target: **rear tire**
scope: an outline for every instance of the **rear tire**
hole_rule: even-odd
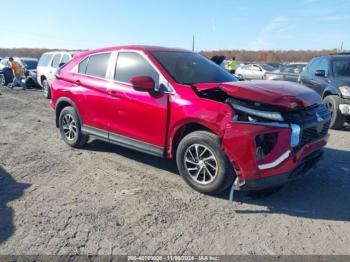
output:
[[[30,78],[28,78],[25,83],[26,88],[31,89],[33,89],[35,86],[34,80]]]
[[[59,127],[61,135],[63,139],[69,146],[77,148],[83,147],[88,141],[89,137],[87,135],[83,135],[81,131],[81,124],[80,120],[76,111],[73,107],[66,107],[62,109],[62,110],[59,117]]]
[[[209,194],[216,194],[221,192],[231,185],[234,179],[235,174],[231,164],[227,157],[221,148],[220,144],[220,140],[215,134],[205,131],[196,131],[189,134],[182,139],[178,146],[176,154],[176,158],[178,169],[185,182],[194,189],[202,193]]]
[[[51,93],[50,86],[47,80],[45,78],[42,82],[43,87],[44,97],[48,99],[51,99]]]
[[[336,95],[328,95],[330,96],[326,96],[323,100],[323,102],[327,108],[331,113],[332,116],[331,117],[330,128],[335,129],[339,129],[343,127],[345,122],[345,116],[341,114],[340,109],[339,111],[340,98]]]

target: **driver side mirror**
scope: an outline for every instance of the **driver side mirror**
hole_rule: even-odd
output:
[[[130,81],[132,85],[136,90],[145,91],[153,91],[155,87],[155,82],[152,77],[148,76],[135,76],[131,78]]]
[[[326,76],[325,71],[326,70],[316,70],[315,75],[315,76],[324,77]]]
[[[60,63],[59,65],[59,69],[60,68],[66,64],[67,63]]]

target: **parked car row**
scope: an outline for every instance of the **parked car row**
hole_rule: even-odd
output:
[[[37,71],[36,73],[38,63],[38,59],[34,58],[20,57],[14,57],[14,60],[17,62],[22,66],[23,70],[24,77],[23,77],[22,81],[27,87],[28,88],[37,88],[39,87],[37,81]],[[7,58],[3,58],[0,62],[0,85],[5,85],[5,86],[11,83],[14,77],[12,71],[10,67],[9,59]]]
[[[18,62],[23,68],[24,76],[22,81],[26,86],[28,88],[42,88],[44,92],[45,97],[51,98],[50,90],[50,86],[55,77],[56,72],[60,66],[65,64],[70,61],[74,54],[74,52],[56,51],[44,53],[39,60],[35,58],[18,57],[14,57],[14,60]],[[13,81],[13,75],[8,58],[0,59],[0,85],[7,85]]]
[[[264,76],[263,77],[264,80],[279,80],[297,82],[300,74],[304,69],[306,67],[307,63],[293,63],[289,64],[281,65],[278,69],[269,72],[265,72]]]

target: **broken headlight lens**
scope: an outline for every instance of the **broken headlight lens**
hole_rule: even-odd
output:
[[[234,109],[238,111],[247,115],[246,118],[247,121],[252,121],[256,120],[255,117],[271,120],[276,121],[284,121],[283,117],[280,112],[263,111],[255,109],[250,108],[243,106],[235,104],[231,104]]]

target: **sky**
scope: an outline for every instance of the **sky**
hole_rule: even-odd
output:
[[[309,49],[314,50],[340,48],[342,41],[344,49],[350,50],[350,0],[295,0],[291,1],[273,0],[237,0],[99,0],[52,0],[14,1],[0,0],[2,26],[0,32],[0,48],[38,48],[91,49],[103,47],[131,44],[154,45],[192,49],[192,36],[195,35],[195,51],[233,49],[260,50],[272,49],[287,50]]]

